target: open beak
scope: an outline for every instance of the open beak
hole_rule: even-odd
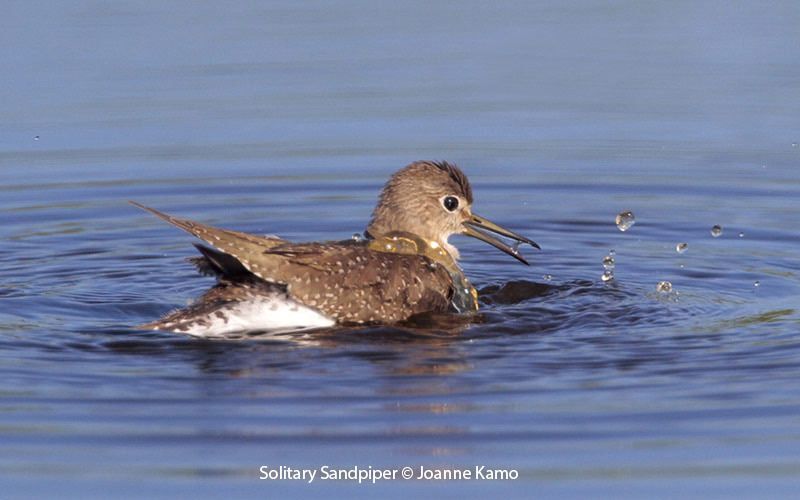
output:
[[[523,263],[529,265],[525,258],[519,253],[518,247],[520,243],[526,243],[540,250],[539,245],[533,241],[527,238],[502,227],[478,215],[472,214],[469,220],[463,221],[464,229],[463,234],[479,239],[499,249],[517,259]],[[487,233],[487,231],[498,234],[516,241],[517,243],[511,246]]]

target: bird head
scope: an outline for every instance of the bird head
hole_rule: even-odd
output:
[[[519,243],[526,243],[538,249],[538,245],[531,240],[479,216],[472,211],[473,197],[472,190],[466,175],[456,166],[447,162],[417,161],[395,173],[384,186],[366,232],[370,237],[375,238],[394,233],[409,233],[417,236],[433,247],[439,246],[445,249],[455,258],[459,257],[458,250],[447,241],[452,234],[462,234],[477,238],[498,248],[524,263],[528,264],[517,248]],[[513,247],[490,233],[506,237],[517,242]]]

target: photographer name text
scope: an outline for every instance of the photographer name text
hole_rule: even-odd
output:
[[[399,468],[377,468],[370,466],[365,467],[355,466],[345,468],[323,465],[317,468],[297,468],[281,465],[276,467],[263,465],[259,467],[259,479],[274,481],[303,481],[310,484],[316,481],[353,481],[359,483],[370,483],[374,484],[380,481],[411,480],[448,481],[452,480],[467,481],[506,481],[519,479],[519,472],[515,469],[502,469],[479,465],[463,468],[430,468],[423,466],[407,466]]]

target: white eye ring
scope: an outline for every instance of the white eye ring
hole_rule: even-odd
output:
[[[460,200],[457,196],[451,195],[446,195],[440,199],[442,206],[449,212],[454,212],[460,205]]]

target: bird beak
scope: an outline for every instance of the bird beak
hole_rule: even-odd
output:
[[[529,265],[525,258],[519,253],[518,247],[520,243],[526,243],[540,250],[539,245],[533,241],[527,238],[502,227],[484,218],[474,214],[471,214],[469,219],[463,222],[464,228],[463,234],[476,238],[489,244],[499,249],[517,259],[523,263]],[[516,241],[517,243],[511,246],[496,238],[484,231],[489,231],[506,237]]]

